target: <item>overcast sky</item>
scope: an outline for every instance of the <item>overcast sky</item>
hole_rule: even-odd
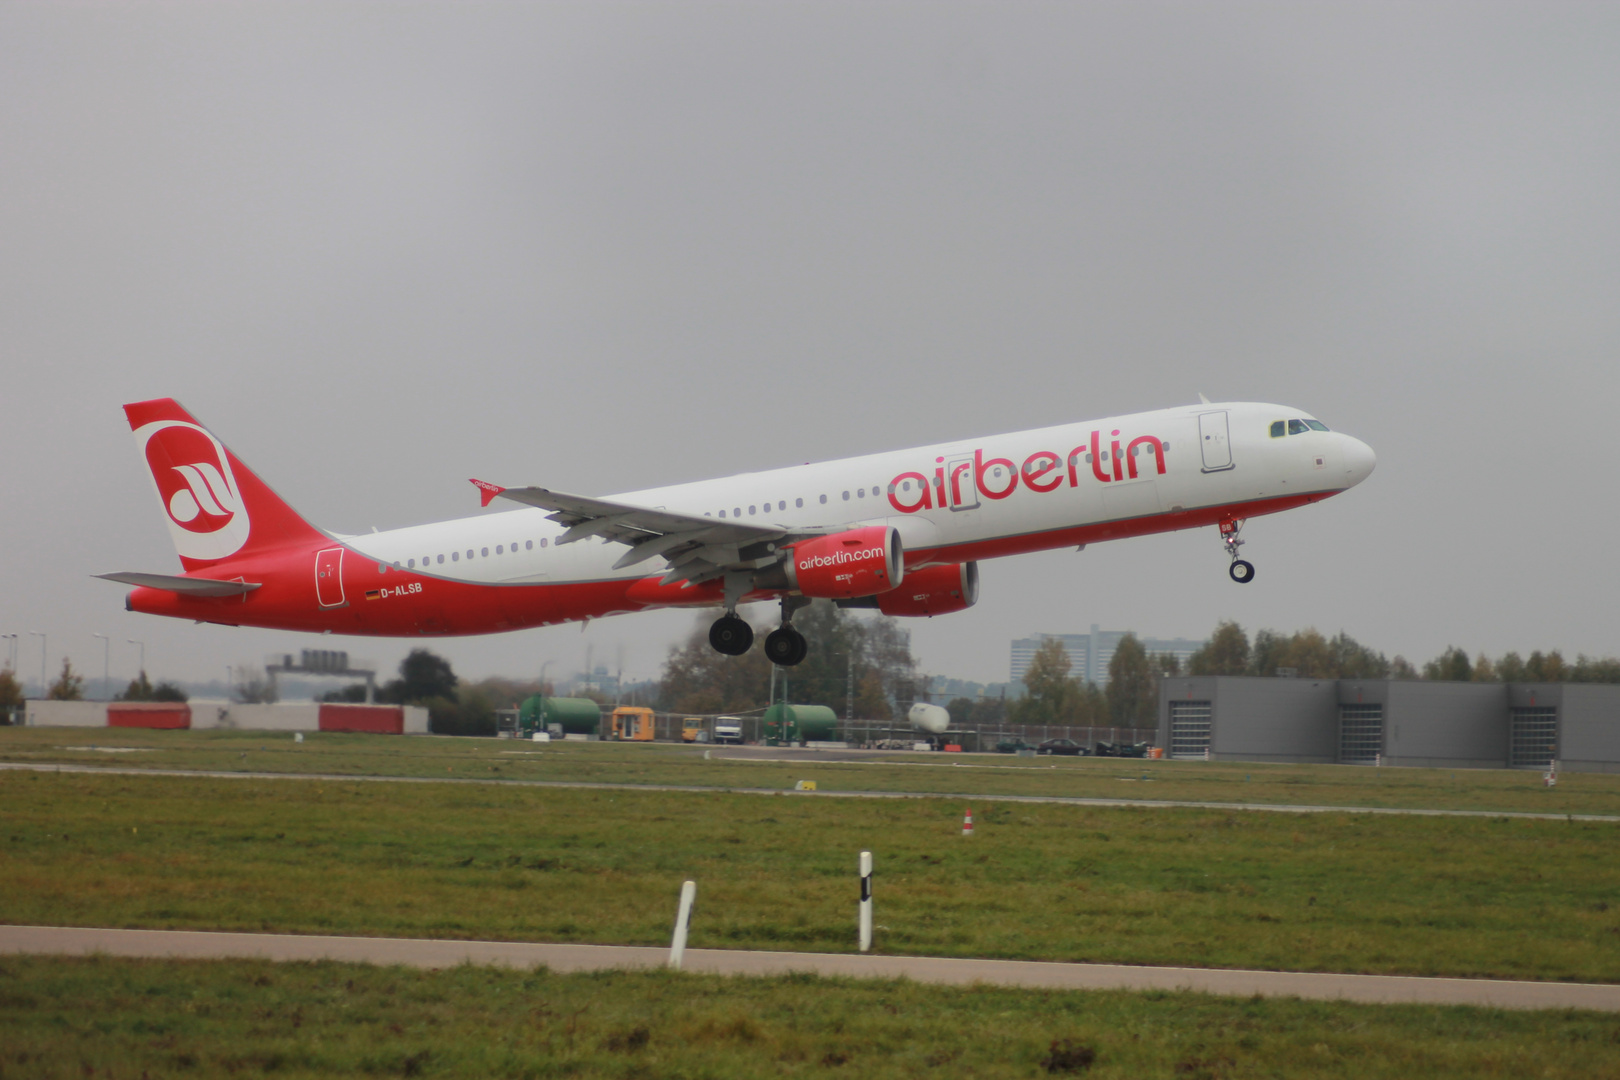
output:
[[[1615,394],[1620,380],[1620,6],[1609,4],[698,3],[458,4],[11,3],[0,5],[0,633],[21,633],[21,673],[37,680],[44,630],[53,674],[64,656],[99,678],[108,634],[114,678],[130,678],[141,638],[153,676],[207,679],[276,651],[335,646],[391,669],[413,643],[195,626],[122,611],[123,588],[89,575],[114,570],[176,572],[178,563],[119,406],[174,395],[316,525],[352,533],[480,512],[468,476],[595,494],[1211,399],[1288,402],[1373,445],[1379,470],[1341,498],[1248,524],[1254,583],[1233,585],[1214,528],[987,563],[976,609],[909,625],[926,671],[986,681],[1006,678],[1010,638],[1100,626],[1202,638],[1217,623],[1339,632],[1420,663],[1447,647],[1617,655]],[[466,677],[576,668],[585,656],[650,677],[694,616],[673,612],[435,644]]]

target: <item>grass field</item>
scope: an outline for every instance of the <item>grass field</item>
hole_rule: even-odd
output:
[[[464,967],[438,972],[327,963],[181,962],[0,957],[0,1074],[6,1077],[283,1076],[671,1077],[752,1078],[769,1075],[1162,1078],[1177,1080],[1283,1076],[1471,1078],[1608,1076],[1620,1069],[1620,1020],[1605,1015],[1214,998],[1188,994],[1030,991],[804,978],[734,979],[655,972],[569,975]]]
[[[880,800],[482,785],[154,777],[12,771],[0,775],[0,919],[10,923],[458,937],[664,945],[682,879],[700,884],[693,947],[853,950],[857,851],[875,852],[878,949],[908,954],[1620,982],[1620,872],[1612,823],[1323,813],[1303,816],[1221,810],[998,804],[979,806],[977,836],[960,836],[961,803],[945,799]]]
[[[659,744],[565,743],[545,744],[493,739],[411,738],[318,734],[297,745],[288,734],[220,731],[165,732],[124,729],[0,728],[0,762],[62,763],[237,771],[686,785],[786,789],[801,779],[815,779],[820,790],[1081,797],[1609,815],[1620,817],[1620,775],[1564,773],[1555,789],[1543,787],[1539,772],[1508,770],[1373,769],[1364,767],[939,754],[886,754],[874,763],[818,760],[704,760],[701,748]]]

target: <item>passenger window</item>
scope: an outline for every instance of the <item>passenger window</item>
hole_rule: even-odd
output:
[[[786,507],[786,500],[779,500],[778,505],[778,511],[785,511]]]
[[[733,517],[740,517],[742,513],[740,507],[733,507]]]
[[[1296,419],[1288,421],[1288,433],[1291,435],[1302,433],[1308,430],[1303,420]]]
[[[540,541],[540,546],[545,549],[548,545],[548,539],[543,537]]]
[[[466,553],[469,560],[474,557],[474,553],[472,549],[468,549]]]
[[[502,545],[497,545],[496,550],[496,554],[499,555],[503,553],[504,549]]]
[[[451,552],[452,562],[458,562],[460,557],[459,552]]]
[[[446,559],[442,553],[437,556],[437,562],[442,565]]]
[[[752,516],[756,514],[756,508],[754,505],[750,505],[749,510],[749,514]]]
[[[719,512],[718,516],[723,519],[727,517],[726,511],[722,509]]]
[[[824,494],[819,498],[820,504],[825,505],[828,501],[828,496]]]
[[[416,564],[416,559],[412,558],[408,560],[408,568],[414,569]]]
[[[533,546],[533,540],[525,541],[525,550],[532,550]]]
[[[489,550],[486,546],[481,549],[481,554],[484,558],[489,556]],[[469,551],[469,557],[472,555]]]
[[[842,493],[842,497],[844,501],[850,501],[850,494],[847,490]]]
[[[1286,432],[1286,421],[1279,420],[1274,422],[1270,426],[1270,437],[1275,438],[1284,436]]]
[[[1310,429],[1318,431],[1329,431],[1326,425],[1316,420],[1309,420],[1304,421]]]
[[[796,498],[795,503],[796,508],[803,508],[803,498]]]
[[[857,498],[864,498],[866,494],[865,487],[857,489]]]

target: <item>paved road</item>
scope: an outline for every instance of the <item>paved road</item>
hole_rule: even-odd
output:
[[[836,791],[796,792],[790,789],[745,787],[436,777],[108,767],[89,765],[16,763],[0,763],[0,770],[229,779],[456,784],[580,789],[774,795],[825,798],[896,799],[935,798],[984,803],[1024,803],[1106,807],[1173,808],[1260,811],[1301,814],[1318,813],[1345,813],[1440,817],[1499,818],[1620,823],[1620,816],[1608,815],[1287,804],[1100,798],[940,792]]]
[[[688,949],[683,966],[686,971],[733,975],[767,975],[797,972],[864,978],[907,978],[922,983],[999,985],[1068,990],[1185,990],[1232,996],[1279,996],[1374,1003],[1457,1004],[1517,1009],[1574,1008],[1620,1012],[1620,985],[1356,975],[887,956]],[[528,943],[54,927],[0,926],[0,954],[101,955],[141,958],[327,960],[440,968],[469,963],[525,968],[542,966],[561,972],[661,967],[669,953],[661,948]]]

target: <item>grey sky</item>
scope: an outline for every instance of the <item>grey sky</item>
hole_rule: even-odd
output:
[[[1254,584],[1232,585],[1213,529],[985,564],[978,608],[911,626],[927,670],[979,680],[1004,679],[1010,638],[1100,625],[1200,638],[1221,618],[1286,630],[1312,625],[1421,662],[1446,647],[1616,655],[1614,410],[1620,336],[1620,9],[1611,5],[807,4],[11,4],[0,6],[0,371],[4,408],[0,633],[48,632],[53,673],[64,652],[95,676],[111,634],[114,676],[130,677],[140,637],[153,675],[206,679],[271,652],[325,645],[392,666],[412,643],[199,627],[122,612],[122,590],[90,573],[178,567],[118,406],[144,397],[177,396],[316,525],[357,532],[477,512],[470,476],[593,494],[1188,402],[1197,396],[1292,403],[1369,442],[1381,456],[1373,478],[1345,496],[1248,526]],[[649,676],[693,617],[679,612],[437,644],[464,675],[556,671],[595,658]],[[21,671],[38,677],[40,640],[24,638]]]

